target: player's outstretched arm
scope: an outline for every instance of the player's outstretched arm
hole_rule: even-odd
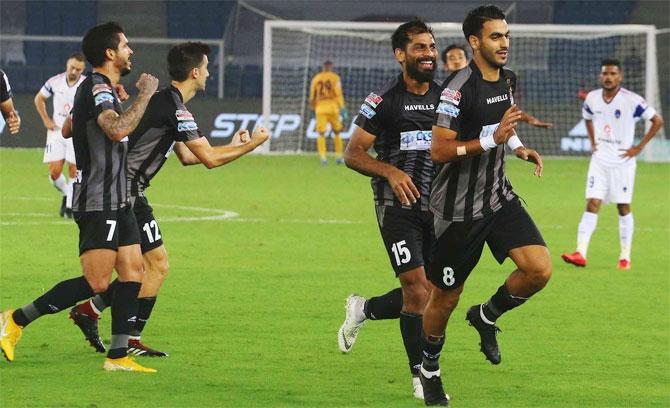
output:
[[[645,135],[638,145],[632,147],[623,151],[623,153],[619,156],[626,158],[626,157],[630,158],[634,157],[639,154],[649,141],[655,136],[659,129],[663,126],[664,122],[661,116],[656,113],[650,120],[652,124],[649,130]]]
[[[21,121],[20,117],[14,108],[13,102],[11,98],[10,98],[0,103],[0,110],[7,124],[9,130],[11,134],[15,134],[19,132]]]
[[[139,93],[135,101],[128,110],[119,115],[113,109],[106,109],[99,115],[97,121],[99,125],[109,138],[114,141],[119,141],[130,134],[138,125],[142,117],[151,98],[158,88],[158,79],[149,74],[142,73],[136,84]]]
[[[249,133],[245,130],[237,132],[230,144],[219,146],[211,146],[208,140],[204,137],[182,143],[175,143],[175,152],[183,165],[191,165],[201,163],[210,169],[224,165],[252,151],[267,140],[270,135],[266,127],[260,126],[253,131],[251,138],[244,142],[245,137],[249,137],[244,135]]]
[[[34,104],[39,115],[42,120],[44,125],[46,129],[51,130],[56,130],[56,126],[52,119],[48,114],[46,108],[46,97],[39,90],[34,99]]]
[[[373,158],[368,152],[373,145],[376,137],[372,134],[357,126],[356,126],[352,136],[348,144],[344,153],[344,159],[346,166],[364,175],[372,177],[374,176],[386,178],[393,191],[396,196],[403,204],[408,205],[415,202],[420,197],[420,193],[412,181],[410,176],[401,170],[389,164]]]
[[[465,141],[457,140],[457,132],[451,129],[445,127],[434,125],[432,129],[431,156],[433,162],[444,163],[478,155],[494,148],[498,145],[506,142],[509,138],[515,134],[515,129],[523,113],[516,105],[512,105],[504,114],[499,125],[494,134],[478,139],[474,139]]]

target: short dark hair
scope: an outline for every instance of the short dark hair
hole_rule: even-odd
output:
[[[432,37],[433,33],[432,28],[419,18],[416,18],[399,26],[394,32],[391,38],[393,51],[398,48],[404,50],[407,45],[411,40],[410,35],[429,33]]]
[[[448,52],[454,49],[459,49],[463,51],[466,59],[468,58],[468,53],[464,45],[460,44],[452,44],[443,50],[443,51],[441,55],[442,60],[446,65],[447,61],[447,56]]]
[[[82,50],[88,61],[93,67],[99,67],[103,65],[105,61],[105,54],[107,49],[117,50],[120,42],[120,36],[124,31],[120,24],[113,22],[108,22],[94,27],[87,31],[82,42]]]
[[[606,58],[601,61],[601,67],[604,66],[616,66],[620,72],[621,70],[622,72],[621,64],[619,60],[618,59],[610,58]]]
[[[167,60],[169,74],[172,80],[179,81],[185,81],[192,69],[199,67],[202,63],[205,55],[210,54],[210,47],[206,44],[199,42],[186,42],[172,47],[168,53]]]
[[[66,61],[69,61],[70,59],[74,59],[80,62],[85,62],[85,58],[83,54],[78,52],[71,54],[67,59]]]
[[[499,8],[493,5],[489,5],[487,6],[480,6],[470,11],[467,15],[462,26],[463,31],[466,41],[469,41],[469,36],[474,35],[480,38],[482,27],[487,21],[494,20],[504,20],[506,16],[504,12]]]

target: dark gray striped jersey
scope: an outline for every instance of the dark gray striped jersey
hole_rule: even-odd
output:
[[[98,116],[105,110],[112,110],[119,114],[123,112],[119,98],[109,79],[100,73],[94,72],[83,81],[77,90],[72,111],[73,141],[78,171],[76,181],[73,186],[73,210],[82,212],[99,211],[115,211],[127,204],[126,168],[127,137],[119,142],[112,141],[97,123]]]
[[[512,200],[516,196],[505,173],[505,145],[500,145],[495,148],[479,155],[447,163],[436,164],[436,175],[432,184],[430,203],[430,209],[438,217],[446,220],[459,221],[479,219],[494,213],[501,208],[503,202]],[[500,79],[496,82],[485,81],[475,63],[471,62],[467,67],[450,75],[444,82],[435,116],[435,125],[453,130],[457,133],[457,140],[465,141],[492,135],[497,128],[504,113],[513,104],[513,95],[516,85],[516,75],[508,69],[501,69]]]
[[[401,74],[388,82],[380,89],[369,94],[362,105],[354,122],[359,127],[375,136],[374,148],[377,153],[377,159],[392,165],[408,174],[420,193],[420,197],[411,208],[415,210],[428,211],[430,185],[434,172],[430,151],[434,114],[439,98],[440,86],[432,80],[428,91],[423,95],[417,95],[407,91]],[[371,182],[376,205],[404,207],[396,197],[385,177],[372,177]]]
[[[163,89],[153,95],[137,128],[131,134],[129,138],[129,147],[127,164],[129,189],[131,196],[135,197],[141,194],[149,185],[151,180],[159,171],[171,153],[175,142],[184,142],[197,139],[201,137],[196,123],[192,115],[184,105],[182,96],[177,88],[171,86]]]
[[[4,102],[9,99],[13,96],[12,94],[11,87],[9,83],[8,79],[4,71],[0,70],[0,103]]]

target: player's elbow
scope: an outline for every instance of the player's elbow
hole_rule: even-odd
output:
[[[449,161],[450,159],[445,149],[438,146],[432,146],[431,149],[431,159],[433,162],[440,163],[444,163]]]
[[[664,125],[664,121],[662,117],[660,115],[656,114],[652,119],[652,123],[653,123],[660,127]]]

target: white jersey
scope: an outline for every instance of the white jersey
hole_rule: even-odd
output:
[[[68,85],[66,72],[63,72],[48,79],[39,91],[45,98],[49,98],[53,96],[53,114],[52,118],[55,124],[60,128],[61,128],[67,116],[72,108],[76,91],[78,87],[85,78],[82,74],[79,79],[74,85],[70,86]]]
[[[589,92],[583,105],[582,112],[584,119],[592,121],[596,146],[596,150],[592,157],[606,165],[618,165],[635,162],[635,158],[621,158],[621,154],[632,146],[634,141],[635,123],[641,118],[649,121],[656,113],[654,109],[648,106],[642,97],[624,88],[620,88],[618,92],[610,102],[606,103],[603,98],[603,89],[599,89]]]

